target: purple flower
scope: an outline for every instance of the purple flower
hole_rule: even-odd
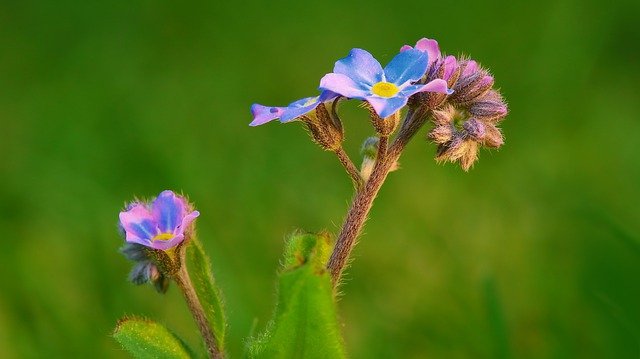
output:
[[[413,49],[421,51],[427,53],[429,58],[429,66],[442,59],[442,55],[439,48],[438,42],[436,40],[425,38],[421,38],[423,39],[418,40],[414,48],[409,45],[404,45],[400,50],[401,52]],[[443,79],[449,81],[457,67],[457,60],[454,56],[448,55],[443,59],[442,64],[444,70]]]
[[[419,92],[431,92],[450,93],[446,81],[439,79],[434,80],[426,84],[413,84],[424,76],[429,64],[429,57],[427,53],[413,49],[408,49],[395,56],[387,66],[383,69],[379,62],[367,51],[355,48],[351,50],[348,56],[335,62],[334,72],[326,75],[321,79],[320,90],[328,90],[349,98],[353,98],[367,101],[381,118],[385,118],[393,114],[405,106],[410,96]]]
[[[402,52],[413,49],[421,51],[427,53],[429,61],[428,64],[429,66],[439,59],[440,59],[441,55],[439,48],[438,42],[436,40],[425,38],[421,38],[423,39],[418,40],[415,46],[415,48],[408,45],[404,45],[400,50]]]
[[[150,204],[135,202],[128,206],[126,210],[119,213],[120,224],[125,232],[127,242],[140,244],[154,249],[165,250],[175,247],[185,240],[185,232],[194,219],[199,216],[199,211],[192,211],[190,206],[184,198],[166,189]]]
[[[292,121],[301,116],[313,110],[321,103],[335,99],[338,95],[329,91],[323,91],[320,96],[304,98],[293,102],[285,107],[270,107],[257,104],[252,104],[251,111],[253,116],[253,120],[250,124],[250,126],[258,126],[279,118],[281,123],[286,123]]]

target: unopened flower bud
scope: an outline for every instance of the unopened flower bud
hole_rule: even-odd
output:
[[[366,182],[370,176],[372,172],[375,165],[379,143],[379,138],[375,137],[368,137],[364,142],[361,148],[361,153],[363,157],[363,161],[361,165],[360,173],[364,181]]]
[[[450,105],[448,105],[440,109],[432,112],[432,117],[433,121],[437,126],[442,125],[449,125],[453,123],[454,117],[456,113],[456,109]]]
[[[133,284],[140,285],[146,283],[150,280],[149,276],[149,272],[150,268],[153,264],[147,261],[143,261],[145,262],[140,262],[135,265],[129,275],[129,279]]]
[[[375,158],[377,155],[378,148],[379,142],[379,138],[375,137],[368,137],[363,143],[361,147],[361,154],[365,157]]]
[[[465,151],[460,159],[460,163],[461,167],[464,171],[468,171],[473,165],[478,158],[478,154],[479,148],[478,143],[474,141],[466,141],[466,146]]]
[[[446,99],[448,95],[440,92],[426,92],[424,98],[423,102],[427,107],[429,109],[435,109],[439,107],[443,104]],[[446,81],[445,74],[446,69],[445,66],[445,59],[438,59],[438,61],[434,62],[430,70],[428,81],[432,81],[436,79],[442,79]],[[449,82],[447,82],[447,87],[450,87]]]
[[[375,166],[378,154],[379,142],[379,138],[375,137],[368,137],[363,143],[361,149],[361,153],[363,156],[363,160],[361,165],[360,174],[365,183],[369,178]],[[399,165],[398,160],[391,165],[389,171],[391,172],[395,171],[399,169]]]
[[[433,128],[428,134],[428,138],[432,140],[435,144],[444,144],[452,140],[455,130],[451,125],[441,125]]]
[[[465,141],[463,137],[457,134],[451,141],[443,145],[438,148],[438,153],[436,159],[438,161],[447,161],[454,162],[460,158],[464,154],[465,150]]]
[[[460,63],[461,73],[460,78],[453,87],[454,93],[449,98],[454,104],[461,106],[465,106],[485,95],[490,90],[493,85],[494,79],[487,71],[483,69],[474,60],[464,60]]]
[[[475,60],[465,59],[460,62],[460,68],[462,69],[461,76],[462,77],[466,77],[470,76],[475,73],[480,69],[478,64]]]
[[[469,112],[471,115],[484,121],[496,122],[502,119],[507,115],[508,111],[507,105],[498,91],[494,90],[490,90],[483,96],[469,106]]]
[[[167,292],[170,281],[168,277],[164,275],[160,274],[156,279],[152,280],[154,287],[158,293],[163,294]]]
[[[481,141],[485,136],[485,127],[483,123],[475,118],[471,118],[463,123],[463,127],[469,137],[476,141]]]
[[[451,89],[458,80],[461,75],[462,70],[458,64],[457,60],[454,56],[450,55],[444,58],[443,65],[444,70],[443,75],[443,79],[447,81]]]
[[[143,261],[135,264],[129,275],[129,280],[134,284],[141,285],[149,282],[153,284],[156,291],[162,294],[167,292],[169,282],[169,278],[162,274],[156,265],[149,261]]]
[[[127,242],[120,250],[120,251],[127,259],[135,262],[139,262],[144,261],[149,259],[146,247],[143,245],[136,243],[131,243]]]
[[[504,144],[504,140],[501,132],[498,128],[493,125],[489,125],[485,127],[486,132],[483,144],[488,147],[498,148]]]
[[[437,162],[443,162],[447,161],[452,162],[460,161],[460,165],[464,171],[468,171],[476,160],[479,147],[477,142],[471,139],[466,139],[458,133],[451,142],[438,146],[438,152],[436,158]]]

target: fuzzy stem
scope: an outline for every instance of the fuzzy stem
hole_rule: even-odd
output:
[[[353,163],[347,154],[341,146],[334,151],[343,166],[351,178],[356,189],[361,188],[363,184],[363,180],[359,171]]]
[[[218,342],[212,329],[208,324],[204,310],[196,293],[186,267],[186,262],[183,253],[181,260],[181,266],[179,271],[175,274],[173,278],[183,294],[188,306],[204,340],[208,351],[209,358],[214,359],[221,359],[225,357],[221,351],[220,353]]]
[[[397,161],[406,145],[425,122],[424,112],[417,110],[410,110],[407,114],[401,130],[390,148],[386,151],[387,137],[380,137],[378,157],[371,175],[364,186],[358,190],[352,202],[330,258],[327,267],[331,273],[334,286],[338,286],[343,271],[348,262],[349,256],[363,227],[376,196],[392,167]]]
[[[383,159],[386,157],[388,144],[388,136],[381,136],[383,135],[379,136],[378,149],[377,158],[379,158]]]

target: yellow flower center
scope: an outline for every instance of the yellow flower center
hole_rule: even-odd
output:
[[[382,81],[384,82],[379,82],[375,84],[372,88],[372,93],[381,97],[389,98],[395,96],[399,91],[399,89],[395,84],[386,82]]]
[[[152,238],[153,241],[160,240],[169,240],[173,238],[174,238],[174,234],[170,233],[161,233]]]

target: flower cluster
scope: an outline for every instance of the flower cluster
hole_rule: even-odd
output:
[[[406,106],[426,110],[435,126],[428,136],[438,146],[436,161],[459,161],[466,172],[476,160],[479,146],[498,147],[503,143],[502,134],[496,126],[507,114],[507,106],[498,91],[493,88],[494,78],[474,60],[442,55],[436,40],[422,38],[414,46],[404,45],[398,53],[384,68],[368,51],[353,48],[347,56],[337,61],[332,72],[321,78],[319,86],[320,95],[299,100],[285,107],[272,107],[254,104],[251,109],[253,120],[249,125],[256,126],[278,119],[283,123],[299,119],[307,125],[313,137],[324,149],[335,150],[341,145],[343,134],[341,122],[335,111],[337,103],[343,98],[361,100],[370,108],[372,120],[379,135],[388,136],[392,133],[399,118],[399,111]]]
[[[403,51],[396,55],[386,67],[382,68],[381,64],[366,50],[356,48],[351,50],[348,56],[339,60],[335,64],[333,72],[326,75],[321,79],[319,89],[322,93],[318,96],[306,98],[296,101],[285,107],[270,107],[254,104],[251,109],[254,119],[249,125],[257,126],[279,118],[283,124],[306,115],[317,108],[320,104],[333,101],[339,96],[367,101],[381,118],[385,118],[392,115],[406,105],[410,96],[420,92],[428,92],[451,93],[443,79],[435,79],[427,83],[417,83],[426,73],[429,63],[429,55],[425,52],[415,49]]]
[[[406,105],[410,97],[416,93],[437,92],[447,95],[452,92],[443,79],[435,79],[426,83],[418,82],[425,76],[429,63],[429,54],[418,50],[403,51],[396,55],[387,66],[383,67],[369,52],[361,49],[352,49],[348,55],[336,62],[333,71],[322,78],[319,85],[320,95],[299,100],[285,107],[271,107],[255,104],[251,108],[253,119],[251,126],[261,125],[278,118],[283,124],[300,118],[307,126],[312,137],[323,149],[335,151],[340,147],[344,136],[341,122],[335,111],[337,103],[343,98],[362,100],[368,104],[381,126],[385,119],[393,117]]]
[[[427,94],[416,98],[417,102],[422,103],[428,108],[432,110],[432,121],[435,126],[428,134],[429,139],[438,145],[436,160],[454,162],[459,161],[462,168],[467,172],[477,159],[480,145],[496,149],[504,143],[502,134],[497,125],[508,113],[507,105],[497,89],[493,89],[494,78],[474,60],[468,59],[459,60],[453,56],[441,56],[437,41],[428,39],[422,39],[416,43],[415,49],[426,52],[434,59],[430,66],[424,81],[440,78],[447,81],[447,85],[453,89],[453,93],[448,96],[442,96],[438,94]],[[407,51],[413,47],[406,45],[400,51]]]
[[[271,107],[255,104],[250,108],[254,118],[250,126],[257,126],[279,118],[282,123],[300,119],[307,125],[315,141],[328,150],[335,150],[340,146],[344,136],[341,122],[335,111],[337,104],[341,98],[363,100],[370,111],[372,120],[378,134],[388,137],[397,124],[399,111],[406,106],[427,109],[435,127],[429,133],[428,138],[438,145],[436,161],[459,162],[466,172],[477,159],[480,146],[498,148],[504,143],[500,130],[496,126],[507,114],[507,106],[498,91],[493,88],[494,78],[474,60],[441,55],[437,40],[423,38],[413,46],[405,45],[384,69],[368,51],[360,49],[351,50],[348,56],[337,61],[332,72],[322,78],[319,85],[320,95],[296,101],[285,107]]]

